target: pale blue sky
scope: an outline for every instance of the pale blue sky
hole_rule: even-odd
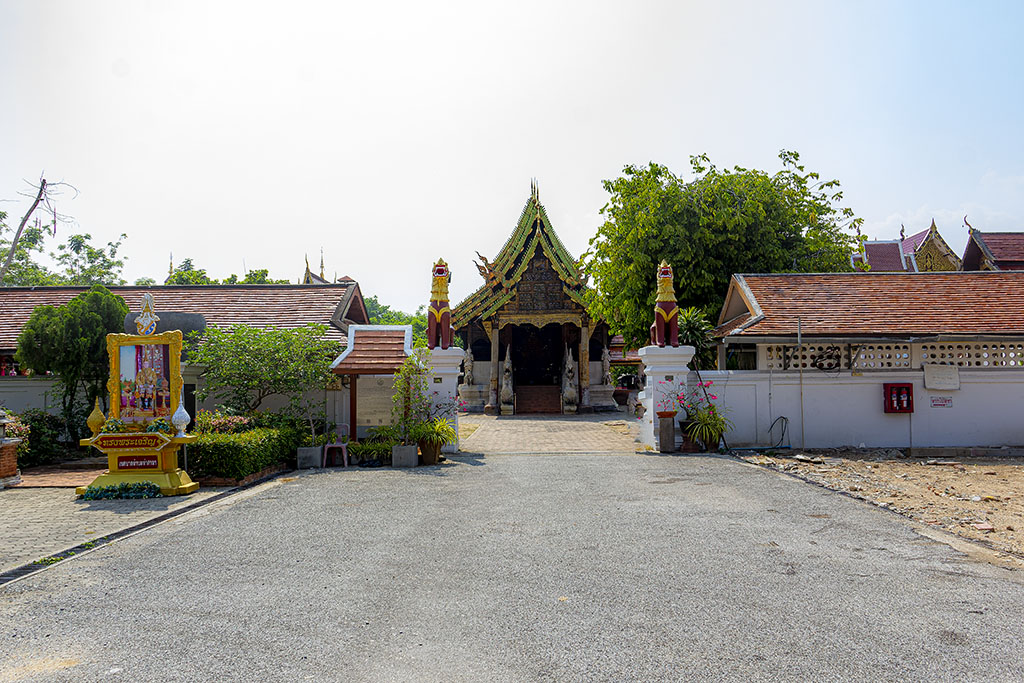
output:
[[[471,262],[476,249],[492,259],[511,231],[535,176],[555,228],[577,257],[597,227],[606,197],[600,183],[629,163],[661,162],[684,174],[691,154],[707,152],[717,164],[776,169],[779,148],[799,150],[808,167],[842,181],[848,205],[866,220],[865,231],[873,238],[893,238],[905,222],[908,234],[926,228],[933,216],[954,250],[962,252],[966,239],[963,214],[981,230],[1024,230],[1024,140],[1021,133],[1024,12],[1019,3],[635,2],[371,3],[0,2],[0,198],[12,198],[40,173],[75,184],[82,194],[59,207],[101,241],[126,231],[127,279],[165,276],[170,250],[177,260],[190,256],[217,278],[257,266],[293,280],[325,250],[328,275],[350,275],[383,301],[410,310],[428,298],[430,264],[441,255],[452,265],[452,300],[459,301],[481,282]],[[1,205],[14,217],[25,209],[24,201]]]

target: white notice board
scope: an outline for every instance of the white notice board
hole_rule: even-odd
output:
[[[960,390],[959,367],[954,365],[923,364],[925,388],[935,390]]]

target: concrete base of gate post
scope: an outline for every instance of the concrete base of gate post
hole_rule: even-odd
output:
[[[639,398],[645,408],[641,426],[641,439],[644,446],[657,451],[664,451],[661,445],[660,430],[657,423],[658,401],[667,401],[672,396],[685,391],[689,369],[688,365],[695,352],[694,346],[668,347],[648,346],[640,349],[638,354],[642,362],[646,380],[644,389]],[[675,431],[673,426],[673,443],[666,445],[671,452],[677,450],[679,444],[675,442]],[[675,406],[660,409],[679,409]]]
[[[428,392],[434,405],[445,404],[450,405],[457,401],[458,391],[458,380],[466,353],[463,349],[456,347],[445,349],[436,347],[430,350],[427,361],[431,371],[431,376]],[[457,408],[450,411],[446,417],[458,434],[458,412]],[[442,448],[443,453],[456,453],[459,449],[458,439],[453,443],[445,444]]]

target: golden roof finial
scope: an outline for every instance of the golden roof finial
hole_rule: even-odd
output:
[[[325,280],[324,257],[323,252],[323,248],[321,248],[320,272],[320,278]]]

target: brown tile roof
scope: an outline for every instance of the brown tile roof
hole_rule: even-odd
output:
[[[391,374],[396,372],[411,351],[412,326],[373,326],[354,325],[349,328],[349,345],[332,366],[332,371],[338,375]]]
[[[931,228],[929,228],[908,237],[902,240],[902,250],[904,254],[913,254],[923,243],[929,234]]]
[[[948,334],[953,335],[1024,335],[1024,272],[931,272],[882,274],[860,273],[751,275],[733,275],[727,300],[739,300],[742,292],[751,305],[744,305],[745,313],[723,321],[715,331],[716,337],[795,336],[799,317],[803,335],[822,336],[914,336]],[[742,329],[741,324],[755,320]],[[743,321],[737,318],[754,316]]]
[[[981,240],[995,262],[1024,262],[1024,232],[981,232],[975,231],[972,235]]]
[[[909,259],[905,259],[902,255],[902,247],[898,241],[869,241],[864,244],[868,264],[872,273],[887,272],[900,272],[909,271],[913,268]]]
[[[344,342],[348,322],[366,322],[364,305],[357,283],[349,282],[344,284],[306,285],[249,285],[110,287],[110,291],[123,297],[132,311],[140,310],[142,294],[148,291],[153,297],[158,316],[161,310],[204,314],[208,325],[223,326],[245,324],[261,327],[295,328],[310,323],[328,324],[328,338]],[[51,287],[17,288],[0,288],[0,349],[16,349],[18,335],[34,309],[41,305],[62,305],[87,289],[79,287]]]
[[[625,348],[625,341],[623,335],[614,335],[609,341],[609,351],[610,363],[615,364],[629,364],[638,363],[642,360],[639,357],[637,349],[629,349]]]

